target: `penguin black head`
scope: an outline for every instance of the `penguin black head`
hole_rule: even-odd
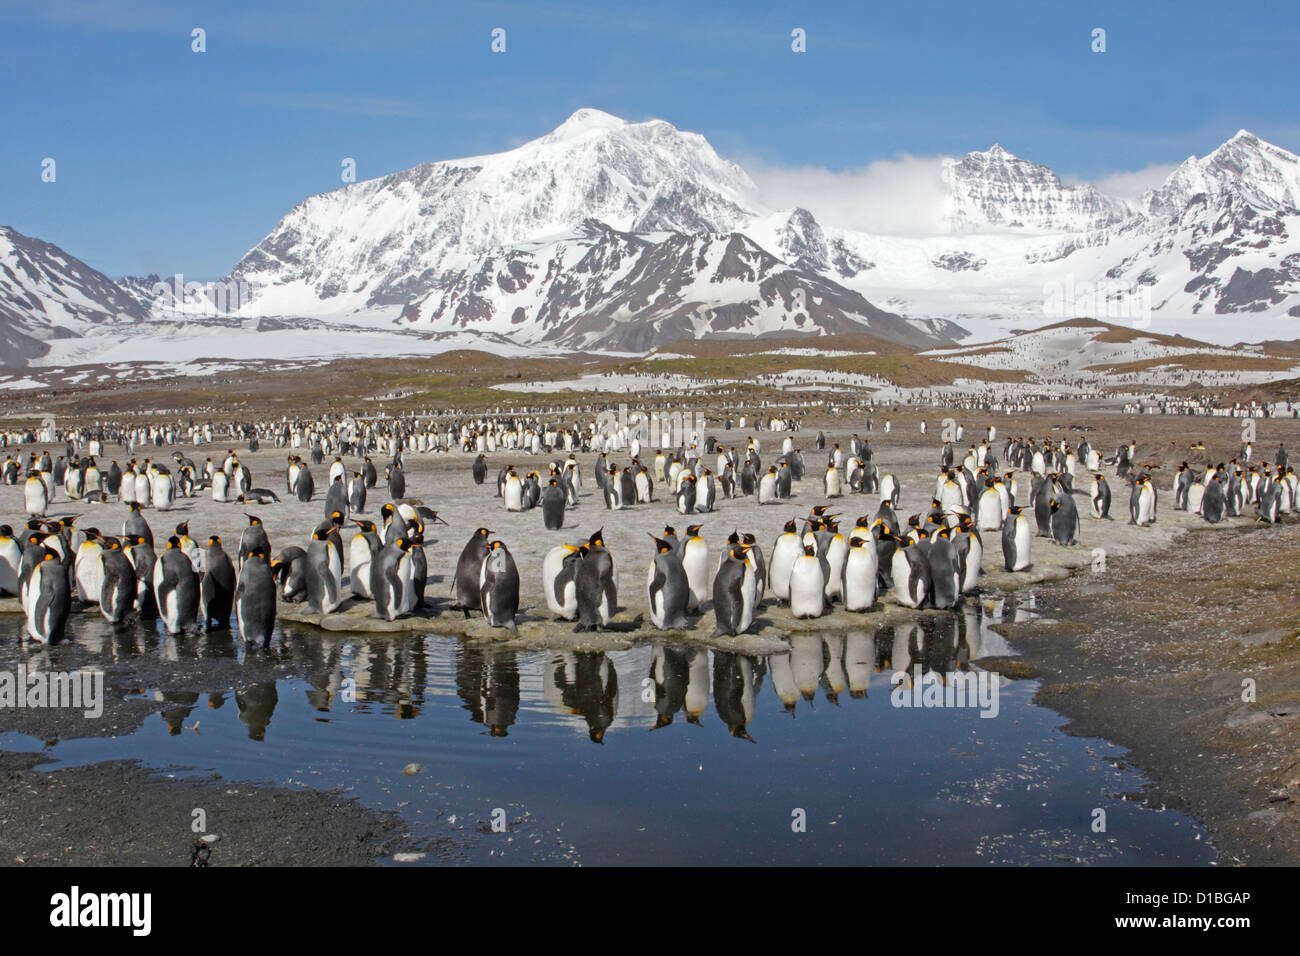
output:
[[[475,536],[480,536],[485,538],[494,533],[491,530],[481,527],[475,530]]]
[[[220,547],[222,543],[220,537],[216,535],[211,535],[208,540],[208,547]]]
[[[603,527],[591,535],[588,541],[589,548],[604,547],[603,536]]]
[[[786,522],[783,529],[785,533],[795,533],[797,530],[797,519],[792,519]]]
[[[189,528],[188,521],[186,521],[178,524],[175,529],[177,536],[188,536],[189,532]]]
[[[253,526],[257,526],[262,524],[261,519],[257,516],[245,514],[248,519],[250,527]]]
[[[814,546],[810,545],[805,545],[803,549],[805,556],[816,557],[816,552]]]
[[[344,522],[344,516],[340,511],[334,510],[330,516],[330,520],[335,527],[341,528]]]
[[[178,549],[180,548],[180,540],[177,536],[173,535],[167,541],[165,546],[167,550]]]

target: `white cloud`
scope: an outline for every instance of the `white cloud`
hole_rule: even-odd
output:
[[[821,224],[883,235],[931,235],[945,233],[945,192],[941,177],[944,157],[922,157],[903,155],[893,159],[879,160],[857,170],[834,171],[818,166],[784,167],[750,159],[738,161],[756,183],[762,204],[778,211],[798,206],[808,209]]]
[[[1151,164],[1140,170],[1115,172],[1100,178],[1085,180],[1075,177],[1062,176],[1062,181],[1068,184],[1089,183],[1107,195],[1129,200],[1138,200],[1146,190],[1160,186],[1179,164],[1175,163]]]

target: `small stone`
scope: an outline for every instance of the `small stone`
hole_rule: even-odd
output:
[[[1290,636],[1289,632],[1280,630],[1270,630],[1242,636],[1241,643],[1245,646],[1261,646],[1279,643]]]
[[[394,861],[400,863],[407,863],[419,861],[427,855],[422,852],[403,852],[395,854]]]
[[[201,841],[209,845],[217,843],[222,838],[217,834],[205,834],[200,837]]]
[[[424,769],[422,765],[415,762],[413,762],[406,765],[403,769],[403,773],[409,775],[419,775]]]
[[[1282,812],[1276,809],[1270,808],[1249,813],[1246,818],[1248,820],[1262,822],[1272,826],[1281,820],[1283,816]]]

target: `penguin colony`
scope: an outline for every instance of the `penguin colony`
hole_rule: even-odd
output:
[[[309,462],[291,452],[286,459],[284,494],[306,503],[319,496],[312,469],[334,453],[326,475],[323,517],[304,542],[273,550],[261,520],[252,512],[233,555],[215,534],[198,543],[183,521],[159,544],[144,511],[169,512],[178,500],[209,493],[215,501],[273,506],[280,494],[256,484],[234,450],[201,466],[177,452],[169,465],[137,458],[101,471],[91,444],[82,455],[9,454],[0,472],[4,484],[24,483],[25,525],[0,525],[0,594],[19,597],[29,638],[49,644],[62,639],[75,600],[117,625],[131,617],[159,620],[169,633],[236,626],[248,643],[271,644],[278,601],[305,603],[312,614],[330,614],[350,599],[374,603],[374,615],[389,622],[427,608],[429,527],[446,522],[416,499],[407,499],[403,455],[407,442],[391,441],[383,478],[391,501],[380,507],[378,522],[358,518],[381,479],[371,457],[349,469],[343,455],[382,448],[373,435],[364,443],[313,435]],[[961,455],[945,441],[929,506],[900,520],[901,482],[880,469],[869,441],[853,435],[846,448],[815,443],[826,459],[819,485],[825,502],[789,519],[769,549],[737,528],[712,551],[699,523],[649,534],[645,591],[651,625],[664,630],[686,629],[711,601],[716,636],[750,633],[767,595],[801,619],[820,618],[837,604],[850,613],[870,612],[886,594],[905,607],[951,609],[978,587],[987,535],[996,534],[1006,572],[1027,571],[1039,537],[1058,547],[1078,546],[1081,535],[1079,496],[1093,520],[1112,520],[1112,493],[1102,466],[1128,486],[1128,523],[1145,528],[1158,520],[1155,466],[1139,463],[1135,441],[1104,457],[1087,442],[1011,437],[996,452],[991,431]],[[809,470],[790,433],[775,460],[764,466],[752,437],[741,451],[711,439],[643,455],[634,438],[629,463],[621,466],[601,449],[591,475],[605,509],[611,512],[661,503],[688,518],[713,515],[723,501],[751,497],[761,506],[784,504]],[[1275,523],[1295,508],[1300,485],[1281,445],[1271,464],[1251,460],[1253,449],[1245,444],[1238,458],[1197,471],[1183,462],[1168,487],[1175,509],[1197,514],[1212,524],[1253,511],[1258,521]],[[579,543],[559,543],[544,556],[541,586],[548,614],[582,631],[609,628],[618,610],[618,576],[601,528]],[[467,617],[478,613],[492,627],[516,631],[524,586],[508,545],[480,526],[463,546],[450,579],[450,606]],[[507,512],[541,509],[543,530],[561,531],[583,484],[573,450],[541,472],[504,464],[496,474],[495,495]],[[76,526],[79,515],[49,515],[58,490],[71,501],[128,506],[120,531]],[[469,472],[476,487],[489,483],[488,449],[497,445],[490,432],[460,434],[461,448],[476,453]],[[501,441],[501,447],[538,452],[544,435],[549,449],[591,447],[576,430]],[[875,495],[879,506],[849,522],[834,507],[849,495]],[[275,442],[300,448],[302,439],[284,434]]]

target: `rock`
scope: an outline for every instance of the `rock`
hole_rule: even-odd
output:
[[[1247,708],[1241,708],[1229,715],[1225,722],[1225,726],[1229,728],[1239,728],[1267,722],[1273,719],[1269,714],[1257,711],[1252,711]]]
[[[1283,818],[1283,812],[1273,808],[1268,808],[1247,814],[1246,820],[1265,823],[1271,827]]]
[[[424,858],[428,854],[421,852],[404,852],[395,854],[394,861],[398,863],[406,863],[419,861]]]
[[[205,834],[200,837],[201,842],[211,845],[219,842],[221,838],[218,834]]]
[[[1275,629],[1242,636],[1241,640],[1242,646],[1261,646],[1279,643],[1291,636],[1289,631]]]
[[[415,762],[413,762],[406,765],[403,769],[402,773],[409,775],[419,775],[424,769],[422,765]]]

